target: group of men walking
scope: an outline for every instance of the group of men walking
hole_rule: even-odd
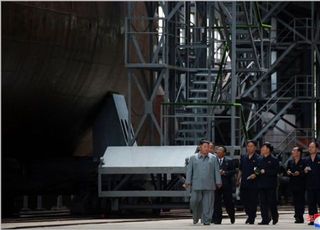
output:
[[[236,170],[236,166],[233,160],[229,157],[225,156],[227,150],[223,145],[215,148],[214,144],[206,140],[201,140],[197,153],[190,157],[187,167],[185,186],[191,188],[190,207],[192,211],[194,224],[198,223],[200,219],[204,225],[217,224],[221,224],[222,220],[222,200],[224,204],[231,223],[235,223],[235,208],[233,196],[234,181],[236,181],[236,186],[240,186],[240,199],[247,216],[245,224],[254,224],[255,222],[258,204],[260,207],[262,221],[258,225],[268,225],[272,219],[272,224],[277,224],[279,219],[277,204],[277,197],[278,177],[280,166],[279,160],[273,156],[273,148],[271,144],[267,142],[262,145],[260,149],[260,154],[257,153],[257,142],[249,140],[246,147],[246,154],[241,155],[240,159],[239,170]],[[314,141],[309,144],[308,152],[310,152],[306,158],[302,158],[303,149],[296,147],[292,149],[291,158],[288,162],[286,174],[290,177],[290,188],[292,192],[295,214],[295,223],[304,223],[305,194],[307,194],[307,200],[309,216],[309,224],[314,225],[314,215],[318,213],[318,207],[320,207],[320,156],[317,152],[320,146]]]

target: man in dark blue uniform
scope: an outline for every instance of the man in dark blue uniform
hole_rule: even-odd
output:
[[[293,201],[295,213],[294,218],[295,216],[295,223],[304,223],[304,217],[303,219],[305,200],[305,176],[304,172],[305,164],[304,159],[302,159],[302,149],[298,147],[294,147],[291,154],[291,158],[288,162],[287,167],[287,175],[289,176],[290,180],[289,184],[293,197]]]
[[[235,169],[233,161],[231,158],[225,156],[227,149],[223,146],[217,148],[217,159],[219,163],[220,173],[222,180],[222,187],[215,191],[215,196],[214,211],[213,215],[212,222],[216,224],[221,224],[222,220],[222,198],[226,209],[229,216],[231,223],[234,224],[235,220],[235,211],[232,193],[234,182]]]
[[[306,177],[307,200],[308,205],[308,209],[310,220],[309,226],[314,224],[314,215],[318,213],[317,206],[317,204],[320,208],[320,157],[318,153],[319,144],[314,141],[309,144],[309,156],[305,158],[305,166],[306,166],[304,170]]]
[[[247,217],[246,224],[254,224],[256,216],[257,207],[258,201],[258,189],[255,171],[254,170],[257,166],[260,156],[256,152],[257,141],[249,140],[247,143],[246,149],[247,153],[240,158],[239,171],[237,183],[240,187],[240,198],[245,210]]]
[[[258,225],[268,225],[271,219],[269,215],[270,211],[274,226],[276,224],[277,224],[279,216],[277,208],[277,199],[276,195],[277,181],[277,177],[279,170],[279,162],[276,158],[272,156],[273,146],[267,142],[262,145],[261,149],[261,153],[262,157],[258,163],[258,184],[260,200],[260,204],[262,221]]]

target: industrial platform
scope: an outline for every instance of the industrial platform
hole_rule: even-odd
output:
[[[245,220],[245,214],[239,211],[236,215],[236,223],[231,225],[228,218],[224,218],[221,225],[216,225],[204,226],[200,224],[194,225],[193,226],[191,216],[183,211],[185,213],[179,213],[175,216],[168,215],[164,215],[157,218],[132,218],[128,219],[124,218],[119,219],[115,218],[111,219],[107,218],[93,219],[80,219],[58,220],[60,219],[53,220],[25,222],[19,221],[20,222],[3,223],[1,227],[4,229],[271,229],[314,229],[313,225],[309,227],[306,223],[302,224],[294,224],[293,211],[281,211],[278,225],[260,226],[256,224],[261,221],[259,214],[255,225],[248,225],[244,224]]]

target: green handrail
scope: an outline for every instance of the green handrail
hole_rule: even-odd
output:
[[[270,29],[272,28],[272,26],[268,24],[264,24],[262,21],[260,11],[258,5],[257,1],[256,3],[255,1],[255,8],[257,13],[258,19],[259,22],[261,27],[263,28]]]
[[[227,55],[226,55],[229,49],[228,45],[226,44],[224,48],[223,56],[222,57],[218,72],[217,77],[215,81],[214,88],[213,86],[213,91],[211,96],[211,100],[209,101],[213,101],[214,96],[216,92],[218,85],[219,78],[222,76],[223,66],[225,63],[227,59]]]

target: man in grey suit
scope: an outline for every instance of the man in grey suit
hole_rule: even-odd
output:
[[[214,193],[217,187],[221,187],[222,182],[221,177],[219,170],[219,166],[218,162],[216,158],[213,154],[209,153],[209,141],[205,140],[201,140],[199,148],[200,150],[199,152],[192,156],[190,158],[187,168],[185,187],[191,187],[190,207],[192,211],[193,215],[193,223],[196,225],[201,217],[201,222],[205,225],[210,225],[213,212],[214,202]]]

